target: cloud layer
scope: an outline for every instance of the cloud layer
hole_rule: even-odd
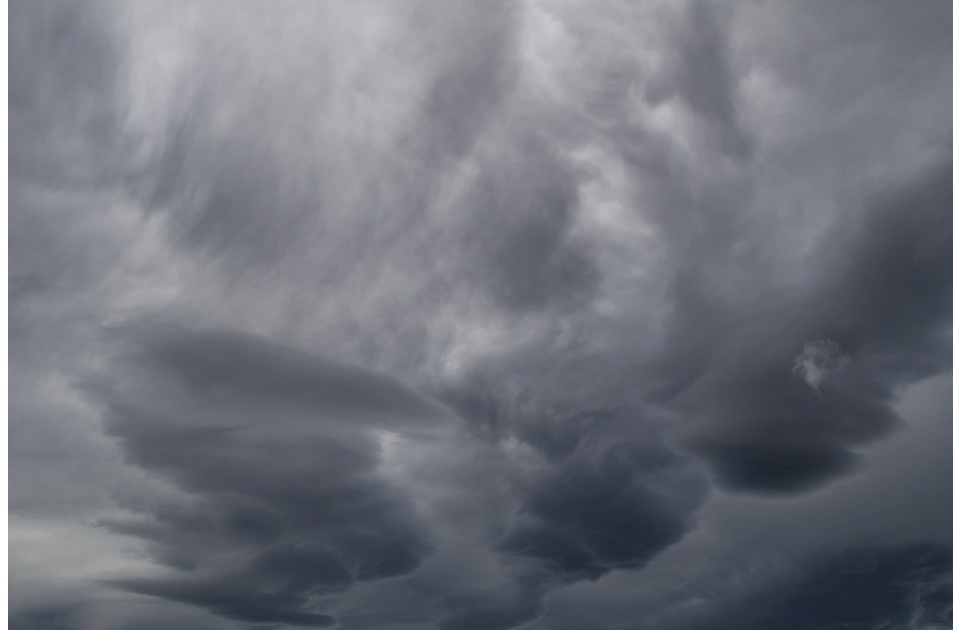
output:
[[[952,316],[952,185],[949,2],[861,2],[811,6],[764,2],[385,2],[92,2],[15,1],[10,8],[10,496],[17,571],[10,579],[12,628],[305,628],[633,628],[638,617],[666,630],[725,627],[948,627],[949,512],[916,499],[949,486],[941,436],[949,428]]]

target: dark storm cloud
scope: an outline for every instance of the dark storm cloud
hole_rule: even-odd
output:
[[[268,594],[249,589],[248,583],[251,577],[235,582],[221,575],[209,581],[135,578],[116,582],[115,586],[129,592],[164,598],[206,608],[227,618],[245,622],[268,622],[311,627],[324,627],[334,625],[336,621],[334,617],[320,613],[296,611],[303,605],[302,592],[327,587],[318,558],[308,552],[297,554],[300,559],[315,562],[309,574],[298,576],[291,581],[289,570],[282,574],[280,588],[273,587]],[[260,567],[252,566],[245,569],[244,573],[272,585],[274,576],[262,571]],[[296,582],[298,577],[302,582]]]
[[[952,187],[948,166],[940,164],[906,184],[875,194],[868,202],[868,213],[853,235],[841,232],[845,247],[830,241],[820,264],[831,269],[809,296],[799,296],[732,329],[721,352],[714,352],[713,366],[674,401],[679,407],[707,417],[705,433],[693,439],[694,449],[714,465],[720,482],[732,488],[770,492],[788,492],[817,487],[856,464],[850,448],[883,435],[899,421],[891,406],[895,386],[943,371],[950,365],[944,333],[951,314],[952,276],[950,271]],[[791,369],[809,343],[829,339],[845,359],[815,387]]]
[[[72,606],[60,606],[48,608],[24,611],[8,619],[10,630],[66,630],[76,626],[76,609]]]
[[[432,550],[428,525],[417,523],[393,487],[371,476],[378,462],[378,446],[363,430],[382,427],[417,433],[455,420],[449,411],[387,378],[299,353],[262,340],[228,332],[194,332],[150,326],[129,329],[138,349],[120,354],[110,382],[93,382],[88,388],[104,402],[107,429],[131,464],[159,473],[188,495],[182,502],[130,503],[139,516],[102,520],[108,531],[143,539],[152,558],[175,573],[167,577],[113,579],[106,583],[123,590],[200,606],[231,619],[309,625],[332,624],[332,616],[310,610],[309,595],[339,593],[359,582],[411,573]],[[494,546],[497,553],[521,561],[514,579],[517,600],[468,593],[448,596],[439,608],[444,628],[508,628],[539,615],[544,593],[559,583],[598,577],[611,570],[638,567],[685,534],[705,488],[691,464],[663,444],[662,427],[634,409],[586,411],[575,418],[521,419],[517,433],[541,452],[542,466],[530,479],[518,479],[520,508],[516,522]]]
[[[906,184],[874,191],[867,200],[871,210],[861,227],[841,231],[838,241],[851,231],[855,240],[848,262],[840,268],[839,279],[827,282],[828,290],[821,309],[834,308],[831,335],[855,354],[876,358],[879,368],[891,376],[914,379],[940,371],[950,365],[943,334],[952,312],[952,170],[950,161],[944,160]]]
[[[542,613],[544,588],[545,581],[542,576],[530,576],[529,580],[519,582],[505,598],[499,594],[476,594],[458,597],[446,597],[441,606],[449,613],[437,625],[438,630],[503,630],[516,627],[535,619]]]
[[[137,349],[120,354],[109,382],[99,381],[88,386],[105,404],[107,429],[131,464],[159,473],[188,495],[182,502],[130,503],[139,516],[103,520],[108,530],[144,540],[151,557],[174,572],[171,577],[114,579],[106,583],[127,591],[200,606],[232,619],[321,626],[331,620],[308,607],[310,594],[336,594],[360,582],[409,573],[431,552],[429,526],[417,523],[393,487],[372,475],[379,461],[378,446],[364,431],[381,426],[420,434],[455,420],[449,411],[385,377],[318,359],[255,338],[227,332],[194,332],[149,326],[129,328]],[[520,508],[515,522],[493,548],[516,563],[516,599],[467,593],[448,596],[439,608],[444,628],[512,627],[539,615],[544,594],[559,583],[596,578],[612,570],[638,567],[685,535],[704,493],[701,477],[690,463],[663,444],[662,425],[629,408],[510,420],[519,436],[538,450],[541,464],[531,477],[517,479]]]
[[[647,187],[639,200],[663,228],[671,260],[668,300],[672,316],[665,332],[661,355],[638,369],[651,397],[684,414],[696,427],[688,444],[711,464],[721,485],[740,490],[780,493],[815,489],[856,467],[856,457],[850,449],[886,434],[898,421],[890,406],[897,387],[949,367],[944,331],[950,318],[951,188],[948,157],[938,156],[920,172],[875,181],[860,199],[844,198],[846,208],[819,247],[796,262],[805,279],[786,285],[766,272],[783,255],[768,248],[789,238],[783,227],[764,225],[757,166],[743,160],[723,170],[706,169],[695,161],[679,166],[670,146],[636,132],[621,136],[619,148]],[[687,96],[692,108],[709,117],[722,129],[736,131],[736,100],[744,69],[733,65],[719,17],[708,5],[692,4],[686,29],[700,34],[675,61],[690,75],[711,77],[684,87],[681,72],[671,82],[659,75],[649,86],[656,91],[668,84]],[[794,367],[808,347],[823,343],[837,345],[841,363],[822,376],[825,385],[810,385]],[[892,62],[921,64],[921,57],[906,59],[883,44],[882,51]],[[877,28],[872,21],[856,28]],[[837,96],[854,98],[838,88]]]
[[[11,7],[11,485],[17,565],[11,622],[25,628],[226,627],[233,625],[429,629],[689,627],[692,619],[723,627],[717,609],[745,628],[943,621],[941,549],[892,547],[888,539],[937,537],[948,521],[925,491],[942,496],[942,429],[917,432],[900,403],[914,382],[950,371],[952,183],[944,133],[949,129],[949,2],[916,4],[632,3],[362,1],[341,5],[304,2],[97,2],[82,6],[18,0]],[[873,536],[850,572],[840,549],[866,532]],[[897,429],[914,437],[879,459],[870,458]],[[756,539],[743,543],[724,528],[723,509]],[[916,457],[926,464],[913,476],[882,462]],[[946,398],[938,396],[925,413],[942,423]],[[777,563],[802,548],[812,559],[784,567]]]
[[[812,628],[834,628],[869,629],[887,627],[947,628],[952,626],[951,552],[945,546],[920,544],[900,547],[864,547],[847,549],[819,558],[793,577],[754,594],[745,601],[736,602],[707,622],[688,627],[702,628],[758,630],[769,628],[796,630]]]
[[[134,363],[139,362],[158,372],[178,380],[183,387],[202,390],[228,388],[240,397],[248,397],[260,404],[303,406],[328,418],[342,415],[352,419],[373,417],[388,425],[397,422],[412,424],[450,421],[450,413],[432,400],[410,390],[397,381],[365,370],[325,360],[259,339],[232,332],[211,331],[203,332],[182,331],[171,334],[162,332],[143,341],[145,350],[129,357]]]
[[[128,591],[200,606],[231,619],[313,626],[332,625],[334,618],[310,608],[309,597],[344,590],[354,583],[410,573],[431,550],[429,526],[419,522],[397,491],[376,474],[379,444],[365,431],[384,422],[402,428],[449,422],[452,416],[388,378],[311,357],[256,339],[226,332],[201,333],[170,329],[143,335],[137,351],[125,356],[122,376],[103,386],[89,385],[105,406],[107,433],[117,439],[128,463],[160,474],[186,495],[179,504],[171,499],[131,506],[141,516],[106,519],[101,523],[111,531],[145,540],[154,559],[174,570],[168,577],[111,579],[110,585]]]
[[[443,395],[466,418],[473,434],[485,441],[502,444],[517,440],[535,453],[515,482],[517,511],[501,535],[492,537],[491,545],[515,571],[511,596],[472,595],[451,600],[469,608],[449,617],[441,628],[508,628],[534,620],[543,614],[543,598],[556,587],[582,580],[596,580],[612,571],[638,569],[695,528],[695,512],[705,498],[707,489],[701,469],[666,443],[665,423],[645,409],[627,407],[577,409],[585,403],[551,391],[549,399],[521,379],[514,380],[516,366],[500,366],[499,377],[474,377],[464,389]],[[584,378],[583,373],[549,375],[551,379]]]
[[[561,579],[594,579],[613,569],[640,567],[665,547],[680,540],[692,524],[691,514],[702,498],[702,486],[690,463],[667,447],[655,424],[646,420],[638,410],[619,409],[588,412],[575,419],[563,418],[553,430],[531,431],[525,437],[548,454],[553,464],[543,476],[526,482],[523,508],[517,523],[499,544],[499,548],[508,553],[535,559]]]

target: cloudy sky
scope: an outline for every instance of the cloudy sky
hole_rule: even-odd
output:
[[[499,0],[273,0],[11,0],[9,10],[9,599],[11,627],[20,630],[253,630],[330,627],[348,630],[706,630],[935,629],[951,627],[952,160],[951,5],[947,0],[811,2]]]

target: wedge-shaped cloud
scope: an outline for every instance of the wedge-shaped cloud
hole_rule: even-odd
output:
[[[104,528],[144,540],[151,556],[170,570],[160,576],[115,578],[108,583],[123,590],[200,606],[229,619],[309,626],[331,625],[333,617],[318,609],[317,598],[349,588],[354,583],[408,574],[432,551],[431,534],[404,497],[379,471],[381,443],[375,430],[387,424],[399,431],[443,428],[453,415],[393,380],[355,368],[322,360],[237,333],[154,330],[137,341],[138,350],[125,356],[123,368],[89,386],[105,407],[105,424],[130,464],[159,475],[178,490],[179,498],[145,499],[130,504],[135,515],[103,520]]]

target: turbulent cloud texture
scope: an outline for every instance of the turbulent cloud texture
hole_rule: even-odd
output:
[[[469,629],[666,628],[946,628],[950,626],[950,401],[952,290],[951,4],[943,0],[800,3],[363,0],[351,3],[15,0],[10,7],[10,626],[19,629],[224,628]]]

